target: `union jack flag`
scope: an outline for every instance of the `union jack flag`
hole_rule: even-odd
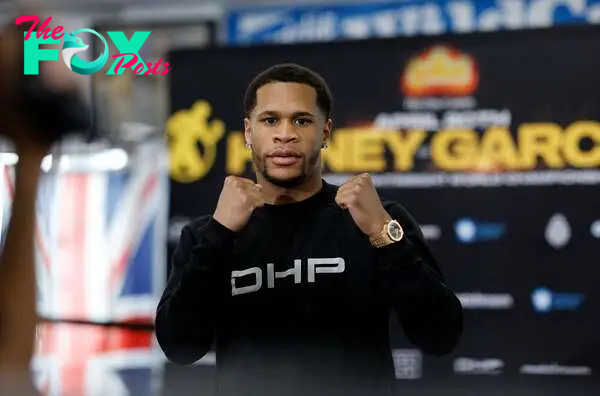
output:
[[[165,161],[157,160],[165,155],[154,147],[141,147],[129,160],[128,166],[111,170],[93,169],[95,158],[87,154],[78,158],[65,155],[57,160],[58,170],[45,174],[40,185],[35,241],[36,245],[38,292],[38,312],[42,317],[57,320],[73,320],[96,323],[141,323],[152,324],[157,303],[166,283],[166,252],[168,220],[168,175]],[[152,335],[116,328],[60,324],[48,324],[41,327],[38,355],[33,363],[41,389],[45,389],[47,395],[73,396],[104,395],[151,395],[148,391],[137,393],[135,385],[129,391],[126,378],[146,372],[145,376],[155,372],[164,359]],[[0,198],[4,203],[4,210],[0,211],[4,231],[8,222],[14,189],[13,167],[5,166],[2,175]]]
[[[44,323],[39,328],[37,355],[32,365],[36,386],[44,396],[152,396],[161,394],[164,371],[164,356],[157,345],[152,331],[133,330],[115,327],[59,323]]]

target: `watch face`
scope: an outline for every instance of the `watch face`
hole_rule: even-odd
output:
[[[388,225],[388,234],[392,240],[397,241],[399,241],[403,236],[403,230],[397,221],[391,221]]]

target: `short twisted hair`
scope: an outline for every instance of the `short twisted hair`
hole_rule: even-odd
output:
[[[317,104],[327,119],[331,116],[333,108],[333,98],[329,88],[326,82],[320,75],[308,68],[297,64],[289,63],[285,63],[272,66],[258,74],[250,83],[246,90],[244,98],[244,107],[245,115],[248,117],[256,105],[256,95],[258,90],[265,85],[275,82],[288,82],[304,84],[309,86],[316,90]]]

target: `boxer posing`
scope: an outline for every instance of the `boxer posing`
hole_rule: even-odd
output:
[[[217,394],[221,396],[274,395],[380,396],[391,395],[394,375],[388,330],[390,313],[395,312],[409,341],[426,353],[441,355],[451,352],[459,341],[463,323],[461,303],[447,285],[414,219],[399,203],[381,201],[370,177],[366,174],[355,176],[339,187],[326,183],[321,176],[321,152],[332,132],[332,98],[325,81],[313,71],[297,65],[283,64],[264,70],[249,84],[245,99],[245,138],[252,155],[257,181],[231,176],[226,178],[214,214],[193,221],[184,227],[173,258],[173,269],[157,310],[156,336],[167,357],[175,363],[186,365],[201,359],[215,342],[217,363]]]

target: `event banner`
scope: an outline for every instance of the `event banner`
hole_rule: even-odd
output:
[[[406,341],[398,324],[391,326],[399,394],[488,395],[591,395],[599,384],[600,354],[597,328],[600,292],[596,284],[600,276],[597,255],[600,244],[600,57],[600,31],[590,27],[571,27],[558,29],[285,46],[222,48],[173,52],[170,61],[178,66],[171,76],[172,115],[167,124],[171,158],[171,242],[176,242],[180,225],[197,216],[213,213],[226,174],[253,177],[250,150],[244,146],[242,98],[247,85],[257,72],[279,62],[296,62],[314,69],[328,81],[335,98],[334,131],[322,159],[325,179],[338,185],[357,173],[370,172],[382,197],[402,202],[417,219],[453,290],[458,294],[465,311],[465,333],[459,346],[449,357],[428,357]]]
[[[226,40],[229,45],[314,42],[349,39],[362,39],[420,35],[436,35],[446,33],[463,33],[550,27],[566,24],[592,24],[600,22],[600,0],[385,0],[384,1],[336,2],[329,4],[289,5],[294,3],[256,7],[234,8],[228,12],[226,22]]]

